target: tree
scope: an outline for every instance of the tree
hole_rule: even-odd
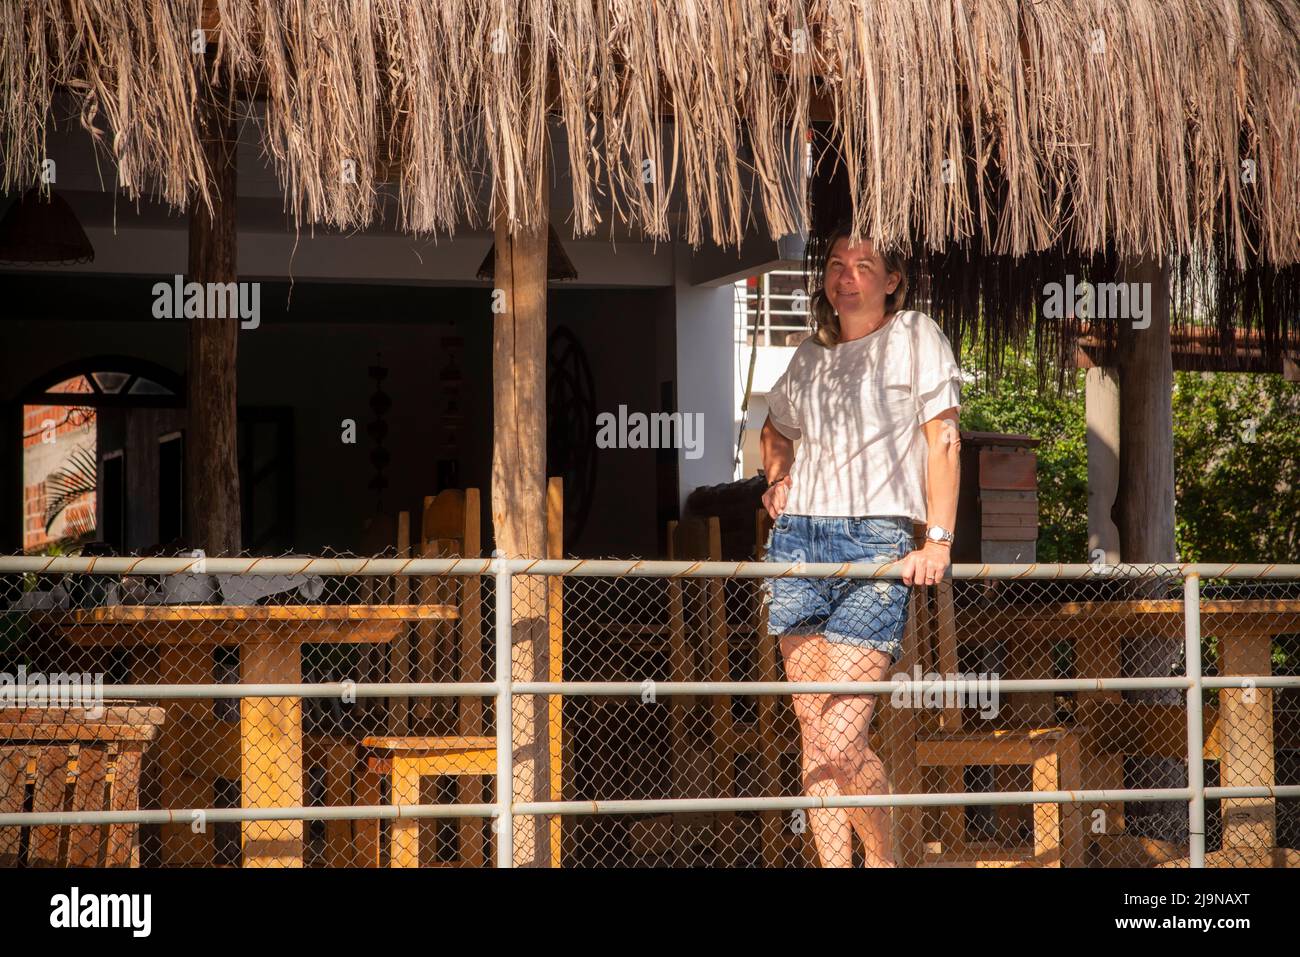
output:
[[[1173,401],[1177,548],[1180,561],[1228,561],[1259,562],[1296,560],[1300,547],[1300,385],[1273,374],[1176,372]],[[1064,391],[1039,390],[1034,356],[1007,348],[1002,373],[997,379],[983,375],[975,348],[968,343],[961,360],[968,379],[963,390],[962,427],[968,430],[1027,434],[1042,441],[1038,450],[1039,534],[1037,552],[1039,561],[1087,562],[1087,471],[1084,372],[1067,372]]]
[[[1300,384],[1285,381],[1279,374],[1179,373],[1175,376],[1174,415],[1176,522],[1179,556],[1184,561],[1292,561],[1300,554],[1300,417]]]
[[[1023,434],[1042,440],[1037,449],[1038,467],[1039,535],[1037,543],[1037,560],[1045,562],[1087,561],[1087,466],[1083,371],[1068,371],[1065,391],[1058,395],[1051,388],[1040,392],[1034,356],[1009,349],[1004,353],[1001,374],[994,378],[983,373],[975,347],[969,343],[963,351],[962,366],[968,376],[962,395],[961,426],[965,430]]]

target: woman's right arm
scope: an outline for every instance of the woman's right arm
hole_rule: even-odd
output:
[[[769,416],[765,421],[760,434],[760,448],[764,472],[769,486],[763,496],[763,503],[772,518],[777,518],[785,508],[789,489],[791,485],[790,473],[794,462],[794,441],[776,429]]]

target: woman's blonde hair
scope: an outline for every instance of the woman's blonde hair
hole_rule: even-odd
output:
[[[825,271],[832,250],[839,239],[851,237],[850,223],[845,222],[833,229],[813,256],[814,268],[810,283],[815,290],[810,298],[809,308],[813,339],[827,348],[837,345],[841,338],[840,320],[825,291]],[[909,290],[908,259],[901,249],[881,252],[881,257],[888,271],[900,275],[900,280],[894,291],[886,296],[885,309],[887,315],[902,308]]]

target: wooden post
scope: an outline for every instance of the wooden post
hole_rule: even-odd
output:
[[[1175,557],[1174,518],[1174,480],[1172,438],[1172,395],[1173,379],[1170,334],[1169,266],[1148,260],[1129,262],[1122,278],[1126,282],[1151,284],[1149,326],[1137,330],[1132,319],[1119,319],[1119,413],[1120,435],[1118,483],[1114,512],[1123,562],[1172,562]]]
[[[1145,328],[1135,328],[1136,319],[1119,319],[1119,465],[1114,517],[1118,533],[1121,560],[1127,563],[1163,563],[1175,561],[1172,395],[1173,379],[1170,333],[1170,276],[1168,264],[1146,259],[1126,261],[1121,278],[1126,283],[1150,283],[1149,308]],[[1181,641],[1153,632],[1134,636],[1133,674],[1141,676],[1166,676],[1178,658]],[[1142,763],[1132,787],[1176,787],[1185,784],[1185,761],[1148,756]],[[1155,836],[1178,843],[1186,838],[1186,817],[1179,824],[1171,807],[1164,812],[1172,815]],[[1176,689],[1134,692],[1134,700],[1178,705],[1182,696]],[[1149,595],[1163,595],[1168,582],[1137,583]]]
[[[302,700],[298,697],[249,697],[241,699],[241,790],[243,808],[296,807],[304,804],[303,769]],[[242,822],[243,866],[247,868],[303,867],[304,822],[300,820]],[[269,633],[258,640],[247,642],[241,648],[241,681],[252,684],[296,683],[301,680],[301,644]]]
[[[1276,782],[1272,689],[1249,686],[1242,688],[1226,688],[1219,691],[1222,750],[1220,765],[1221,786],[1271,786]],[[1276,801],[1272,797],[1226,799],[1221,803],[1223,848],[1271,849],[1277,845]],[[1222,674],[1256,676],[1271,674],[1271,635],[1264,633],[1222,638]]]
[[[237,555],[242,547],[237,438],[236,363],[239,317],[194,319],[189,320],[189,355],[187,373],[188,424],[185,442],[186,470],[186,537],[211,555]],[[238,136],[234,118],[215,102],[211,91],[205,91],[196,107],[204,127],[202,142],[210,179],[211,210],[196,196],[190,199],[188,281],[228,283],[237,280],[236,209],[236,146]]]
[[[1090,561],[1097,551],[1104,553],[1105,562],[1113,564],[1119,561],[1119,534],[1111,517],[1112,506],[1115,501],[1118,483],[1118,462],[1120,433],[1118,380],[1114,368],[1094,366],[1086,370],[1085,402],[1088,487],[1088,544]]]
[[[545,554],[546,358],[547,224],[544,217],[512,235],[508,229],[505,200],[498,195],[496,206],[494,309],[494,352],[493,356],[494,440],[491,498],[496,547],[507,557],[543,558]],[[546,681],[549,671],[546,581],[532,576],[520,576],[514,580],[512,612],[512,674],[515,681]],[[525,801],[546,800],[549,785],[546,702],[537,696],[516,696],[512,710],[514,745],[514,800]],[[544,866],[549,859],[550,838],[545,818],[534,816],[514,820],[514,866]]]

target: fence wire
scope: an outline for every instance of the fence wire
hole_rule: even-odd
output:
[[[411,867],[1200,866],[1300,864],[1300,667],[1300,568],[1018,566],[956,567],[953,579],[924,589],[902,586],[896,566],[562,561],[1,559],[0,564],[0,866]],[[800,627],[778,637],[767,627],[772,605],[793,582],[855,611],[830,627],[813,604]],[[899,658],[870,646],[903,621]],[[867,644],[810,639],[828,630]]]

